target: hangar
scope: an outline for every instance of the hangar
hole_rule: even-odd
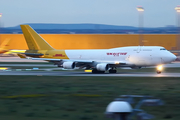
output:
[[[139,35],[137,34],[40,34],[50,45],[56,49],[105,49],[118,47],[129,46],[138,46],[139,44]],[[169,50],[180,50],[180,42],[177,42],[177,34],[143,34],[143,42],[145,46],[162,46]],[[11,38],[11,42],[9,46],[10,49],[28,49],[23,34],[0,34],[0,44],[7,38]]]

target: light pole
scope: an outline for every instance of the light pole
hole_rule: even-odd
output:
[[[144,8],[141,6],[139,6],[136,8],[139,14],[139,21],[138,19],[139,23],[139,45],[141,46],[145,45],[143,43],[143,16]]]
[[[177,45],[176,49],[179,50],[180,50],[180,6],[179,4],[176,8],[175,6],[175,9],[177,13],[177,37],[176,41]]]
[[[1,27],[1,21],[2,13],[0,13],[0,29]]]

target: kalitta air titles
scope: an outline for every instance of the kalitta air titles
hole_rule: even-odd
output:
[[[118,52],[120,53],[105,53],[108,55],[117,56],[124,55],[128,54],[126,52],[124,53]]]

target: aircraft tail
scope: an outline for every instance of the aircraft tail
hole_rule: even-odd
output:
[[[10,41],[10,39],[5,39],[0,46],[1,49],[8,49]]]
[[[54,50],[54,48],[49,45],[43,38],[34,31],[34,29],[33,29],[28,25],[20,25],[24,36],[29,49],[30,50]]]

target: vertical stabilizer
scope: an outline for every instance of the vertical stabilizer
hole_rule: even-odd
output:
[[[8,49],[10,41],[10,39],[5,39],[0,46],[1,49]]]
[[[54,50],[54,48],[53,48],[39,35],[28,25],[20,25],[24,36],[28,46],[29,50]]]

